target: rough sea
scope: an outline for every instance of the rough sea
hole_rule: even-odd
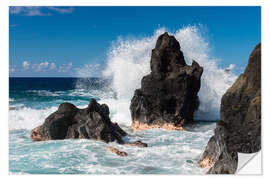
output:
[[[199,28],[195,26],[188,26],[178,30],[173,34],[179,42],[187,63],[190,64],[194,58],[204,69],[201,81],[201,88],[199,92],[200,105],[194,116],[195,122],[183,131],[170,131],[159,129],[155,129],[133,132],[131,128],[131,118],[129,110],[130,101],[135,89],[139,88],[142,77],[150,72],[150,62],[151,50],[154,46],[158,36],[167,29],[159,29],[151,36],[138,39],[120,38],[114,42],[108,51],[105,65],[102,71],[102,78],[88,78],[94,70],[82,68],[78,73],[83,78],[9,78],[9,106],[16,109],[9,111],[9,168],[10,174],[204,174],[207,170],[199,167],[197,163],[209,139],[213,134],[215,123],[219,118],[220,101],[222,96],[235,80],[237,76],[230,72],[226,71],[219,66],[219,60],[210,55],[209,44],[202,35]],[[119,145],[114,142],[108,144],[92,140],[61,140],[41,142],[31,142],[30,133],[32,129],[43,123],[46,117],[56,110],[61,103],[66,102],[72,103],[80,108],[86,107],[91,98],[96,98],[99,103],[106,103],[110,109],[110,117],[113,122],[117,122],[129,135],[125,138],[133,141],[140,140],[148,144],[147,148],[132,147]],[[120,157],[107,150],[107,146],[113,146],[128,153],[128,157]],[[85,66],[90,68],[93,66]]]

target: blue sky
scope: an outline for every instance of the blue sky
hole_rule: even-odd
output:
[[[100,76],[100,69],[106,61],[106,54],[111,45],[119,36],[139,38],[152,35],[155,30],[159,27],[165,27],[171,32],[175,31],[184,26],[201,24],[208,29],[207,40],[211,43],[212,55],[223,60],[221,66],[226,67],[233,63],[238,67],[245,67],[248,61],[248,57],[252,50],[261,40],[261,11],[260,7],[10,7],[9,16],[9,48],[10,76],[30,77],[63,77],[76,76],[76,69],[88,66],[98,70],[92,76]]]

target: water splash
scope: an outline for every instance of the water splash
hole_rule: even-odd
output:
[[[106,103],[115,111],[112,120],[129,124],[131,123],[129,109],[130,101],[133,95],[135,89],[140,88],[140,84],[142,77],[149,73],[150,73],[150,62],[151,52],[155,45],[158,36],[165,32],[166,28],[162,28],[155,31],[151,37],[146,37],[139,39],[123,39],[119,38],[116,43],[114,43],[109,51],[106,68],[103,72],[103,77],[111,79],[111,87],[117,94],[117,99],[103,100]],[[173,33],[169,32],[169,34],[174,35],[176,39],[180,42],[181,50],[183,51],[187,64],[191,64],[192,60],[196,60],[204,69],[201,82],[201,88],[199,92],[200,104],[199,108],[195,113],[195,120],[215,120],[219,119],[219,112],[221,97],[225,92],[233,83],[237,77],[234,74],[219,67],[219,63],[221,60],[211,56],[209,44],[202,34],[199,26],[188,26],[180,29]]]
[[[57,110],[57,107],[53,107],[45,109],[40,110],[36,109],[28,108],[24,107],[17,110],[13,110],[9,111],[8,115],[9,117],[9,130],[32,129],[40,125],[44,122],[44,119],[50,115],[52,113]]]

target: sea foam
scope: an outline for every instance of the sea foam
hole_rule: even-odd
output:
[[[69,96],[88,97],[93,96],[100,99],[100,103],[106,103],[110,108],[112,122],[117,122],[123,125],[130,126],[131,124],[131,117],[129,108],[131,99],[133,96],[135,89],[140,88],[140,84],[142,77],[150,73],[150,65],[151,51],[154,47],[158,36],[167,31],[164,27],[160,29],[156,30],[152,36],[136,39],[126,39],[120,38],[115,42],[112,45],[108,51],[106,65],[102,73],[104,78],[110,79],[109,91],[97,90],[89,92],[80,88],[84,87],[80,80],[76,86],[78,89],[68,92]],[[227,89],[232,85],[236,78],[236,75],[219,67],[219,63],[221,60],[209,55],[211,54],[209,44],[200,31],[200,28],[196,26],[188,26],[183,28],[182,28],[173,33],[169,31],[169,34],[174,35],[179,42],[187,63],[191,64],[193,59],[197,61],[204,69],[201,82],[201,88],[199,92],[200,104],[199,108],[195,113],[195,120],[219,120],[219,111],[221,98]],[[22,107],[14,111],[9,111],[9,129],[31,129],[43,123],[45,118],[57,109],[57,106],[53,107],[41,109],[37,109]],[[38,91],[39,95],[43,95],[58,96],[63,94],[61,93],[49,94],[42,91]],[[84,81],[82,82],[86,83],[89,81]],[[14,101],[10,98],[10,102]]]
[[[40,125],[44,122],[45,118],[58,109],[56,108],[58,107],[53,107],[40,110],[41,109],[34,109],[25,107],[14,110],[10,110],[8,114],[9,118],[9,130],[30,129],[29,130],[34,128]]]
[[[167,31],[164,27],[156,30],[152,36],[138,39],[128,39],[118,38],[118,40],[112,44],[107,57],[107,64],[103,73],[103,77],[111,79],[111,87],[117,94],[117,99],[111,99],[103,100],[104,104],[106,102],[115,113],[111,120],[130,125],[131,123],[131,119],[129,109],[130,102],[135,90],[141,87],[141,81],[142,77],[150,73],[150,61],[152,49],[154,48],[158,36]],[[221,60],[210,55],[211,53],[209,43],[206,38],[203,37],[199,26],[188,26],[180,29],[173,33],[169,31],[169,34],[174,35],[176,39],[180,42],[181,50],[183,51],[187,64],[191,64],[192,60],[196,60],[204,69],[201,81],[201,88],[199,92],[200,105],[198,110],[195,113],[195,120],[219,120],[219,111],[221,99],[222,96],[225,92],[233,83],[237,77],[232,72],[226,71],[219,66]]]

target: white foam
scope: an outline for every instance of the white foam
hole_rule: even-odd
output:
[[[8,114],[9,118],[9,130],[27,129],[29,130],[34,128],[40,125],[44,122],[45,118],[58,109],[56,108],[58,107],[53,107],[46,109],[37,109],[27,108],[25,107],[20,109],[14,110],[10,110]]]
[[[39,96],[59,96],[63,94],[65,92],[61,91],[58,91],[52,92],[48,90],[29,90],[26,92],[30,92],[35,93]]]
[[[9,98],[9,102],[11,102],[15,101],[14,98]]]
[[[130,141],[140,140],[148,144],[147,148],[132,147],[120,145],[113,141],[107,145],[103,142],[85,139],[75,140],[47,141],[36,143],[29,141],[29,136],[29,132],[23,131],[13,131],[10,135],[10,171],[19,170],[22,172],[34,173],[38,172],[43,173],[60,173],[68,174],[72,173],[81,174],[142,174],[146,173],[161,174],[204,174],[206,170],[199,167],[197,163],[203,150],[212,134],[207,133],[203,130],[212,130],[215,123],[212,123],[203,127],[200,132],[193,133],[186,131],[168,131],[161,129],[153,129],[145,131],[130,132],[128,137]],[[112,146],[122,151],[126,152],[128,156],[123,158],[107,150],[107,146]],[[201,133],[204,135],[195,135]]]
[[[165,32],[167,30],[163,28],[155,31],[154,36],[137,39],[123,39],[119,38],[117,42],[113,44],[108,54],[107,65],[103,72],[104,78],[111,78],[111,84],[112,88],[117,94],[117,100],[104,100],[105,103],[109,104],[110,109],[114,111],[115,110],[113,119],[116,121],[122,122],[126,121],[126,124],[130,124],[131,119],[129,109],[130,101],[134,93],[135,89],[140,88],[141,78],[150,72],[150,61],[151,51],[154,47],[158,36]],[[174,33],[168,33],[174,35],[179,42],[187,63],[191,64],[193,59],[197,61],[204,69],[201,82],[201,88],[199,93],[200,103],[199,109],[195,114],[195,119],[200,120],[215,120],[219,119],[219,111],[221,98],[227,89],[232,85],[236,78],[236,76],[230,72],[226,71],[217,65],[221,60],[214,57],[210,56],[210,49],[207,40],[201,35],[199,26],[189,26],[178,30]]]
[[[210,48],[208,43],[201,35],[198,28],[195,26],[191,26],[178,30],[175,34],[176,39],[179,41],[187,63],[191,64],[193,59],[197,61],[204,69],[201,81],[201,88],[198,95],[199,95],[200,103],[199,110],[195,114],[195,119],[202,120],[215,120],[219,119],[219,113],[221,98],[226,91],[233,83],[237,77],[230,72],[226,72],[225,69],[219,68],[218,63],[222,60],[210,56]]]
[[[110,112],[110,114],[112,122],[116,122],[123,125],[130,126],[131,126],[131,117],[129,109],[130,103],[131,102],[125,99],[119,99],[121,100],[115,99],[103,99],[98,102],[100,103],[105,103],[109,106]]]

